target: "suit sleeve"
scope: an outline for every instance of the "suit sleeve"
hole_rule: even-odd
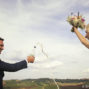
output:
[[[4,62],[0,60],[0,71],[4,71],[13,72],[26,68],[27,68],[27,62],[25,60],[12,64]]]

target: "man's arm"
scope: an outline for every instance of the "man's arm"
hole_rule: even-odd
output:
[[[4,71],[13,72],[26,68],[27,68],[27,64],[29,63],[33,63],[35,59],[35,57],[33,56],[29,56],[28,55],[27,60],[25,60],[12,64],[4,62],[0,60],[0,71]]]
[[[4,62],[0,60],[0,71],[4,71],[13,72],[26,68],[27,68],[27,63],[24,59],[23,61],[12,64]]]
[[[76,29],[78,28],[73,27],[74,31],[79,39],[83,45],[85,45],[88,49],[89,47],[89,41]]]

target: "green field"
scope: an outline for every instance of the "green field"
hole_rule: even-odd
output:
[[[52,79],[47,79],[49,78],[43,79],[45,78],[41,79],[33,79],[19,80],[4,80],[4,84],[3,82],[4,86],[4,89],[57,89],[57,87],[53,81]],[[89,87],[89,80],[85,80],[87,79],[83,80],[85,79],[81,80],[79,80],[75,79],[77,80],[69,79],[56,79],[58,86],[59,84],[60,89],[89,89],[88,85]]]

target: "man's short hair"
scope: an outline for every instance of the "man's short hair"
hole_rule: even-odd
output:
[[[0,37],[0,40],[4,41],[4,39]]]

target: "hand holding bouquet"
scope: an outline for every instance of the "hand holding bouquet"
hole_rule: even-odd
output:
[[[69,23],[70,24],[75,27],[77,28],[84,29],[85,27],[85,20],[80,14],[79,16],[79,11],[77,16],[74,15],[73,17],[73,15],[69,16],[68,16],[67,20]],[[71,29],[71,32],[74,32],[74,29]]]

